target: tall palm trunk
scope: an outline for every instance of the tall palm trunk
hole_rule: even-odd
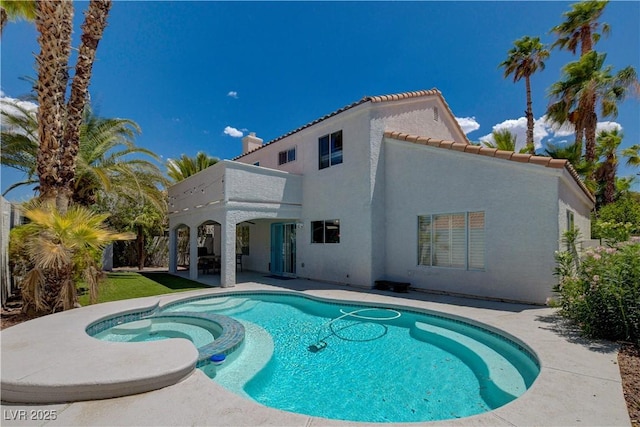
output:
[[[581,28],[581,57],[588,53],[592,51],[593,47],[593,42],[591,28],[589,25],[586,25]]]
[[[585,149],[585,159],[589,164],[593,164],[596,159],[596,138],[597,116],[595,109],[596,103],[596,97],[595,92],[584,95],[584,115]],[[581,98],[581,105],[583,101]]]
[[[607,165],[605,175],[604,203],[607,204],[613,203],[615,201],[616,191],[616,178],[617,166],[615,158],[608,157],[606,161]]]
[[[526,93],[526,98],[527,108],[526,112],[527,124],[527,140],[526,142],[527,148],[530,154],[535,155],[534,136],[534,118],[532,108],[531,86],[530,81],[530,77],[525,75]]]
[[[43,0],[37,2],[36,27],[40,35],[38,41],[41,50],[37,58],[38,74],[37,92],[39,105],[38,112],[38,129],[40,137],[40,143],[37,158],[37,167],[39,178],[39,186],[40,198],[44,201],[50,203],[56,201],[59,178],[59,160],[58,155],[63,137],[66,114],[64,106],[65,95],[68,79],[67,67],[71,48],[71,38],[73,14],[73,3],[69,1]]]
[[[41,50],[37,58],[38,70],[37,92],[39,105],[38,114],[38,126],[40,141],[37,159],[41,201],[52,207],[54,203],[57,213],[66,214],[73,193],[76,164],[83,110],[86,103],[92,68],[98,43],[106,26],[106,18],[111,6],[111,0],[91,0],[82,27],[81,42],[69,100],[65,105],[69,76],[67,71],[71,48],[71,34],[73,26],[73,2],[65,0],[42,0],[37,2],[36,28],[40,35],[38,41]],[[72,308],[76,299],[75,285],[72,281],[73,260],[65,258],[56,264],[43,269],[43,275],[46,279],[43,288],[43,313]]]
[[[58,198],[62,199],[62,203],[68,205],[73,195],[76,166],[76,159],[79,148],[80,128],[83,118],[83,113],[88,97],[88,89],[98,45],[107,24],[107,17],[112,4],[112,0],[92,0],[85,14],[85,18],[82,28],[81,42],[74,77],[72,82],[70,96],[67,106],[67,121],[60,156],[60,186]]]

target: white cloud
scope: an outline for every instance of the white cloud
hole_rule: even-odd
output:
[[[545,115],[534,121],[534,145],[537,150],[541,150],[550,143],[558,145],[569,142],[573,143],[573,138],[565,138],[574,135],[575,131],[572,125],[568,123],[559,126],[547,119],[546,115]],[[509,119],[497,124],[493,126],[492,131],[505,130],[509,130],[512,134],[516,135],[516,151],[518,151],[526,145],[526,135],[527,125],[525,116],[517,119]],[[616,122],[598,122],[596,131],[616,129],[622,130],[622,126]],[[482,141],[486,141],[493,142],[492,134],[488,134],[478,138]]]
[[[29,101],[25,101],[5,96],[4,92],[0,90],[0,111],[10,115],[22,116],[22,111],[18,107],[26,111],[35,118],[38,109],[38,105]],[[0,118],[0,126],[5,130],[9,130],[13,132],[26,135],[28,133],[23,129],[7,124],[3,114]]]
[[[518,151],[526,145],[526,141],[527,121],[525,117],[521,117],[517,119],[509,119],[497,124],[492,127],[492,132],[495,131],[507,130],[516,136],[516,151]],[[536,148],[541,148],[541,140],[548,135],[545,124],[540,120],[534,121],[534,145]],[[492,134],[488,134],[480,137],[480,141],[494,142]]]
[[[238,99],[238,93],[235,91],[229,91],[227,95],[229,97],[231,97],[235,99]]]
[[[232,137],[238,138],[243,136],[243,132],[235,128],[230,126],[226,126],[224,130],[224,134],[228,135]]]
[[[467,117],[461,118],[455,117],[456,120],[462,129],[465,134],[466,135],[480,128],[480,124],[476,121],[475,117]]]
[[[619,132],[623,130],[622,126],[619,123],[615,122],[607,121],[605,122],[598,122],[596,128],[596,132],[607,131],[618,130]]]
[[[36,112],[38,108],[38,105],[34,103],[29,101],[25,101],[10,97],[6,96],[4,92],[0,90],[0,106],[4,112],[5,111],[10,114],[15,114],[18,110],[11,106],[15,105],[31,112]]]

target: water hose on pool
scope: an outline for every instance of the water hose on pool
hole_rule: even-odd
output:
[[[315,353],[327,347],[326,339],[332,336],[335,336],[344,341],[353,341],[357,342],[364,341],[371,341],[386,335],[387,330],[387,326],[383,324],[384,332],[379,336],[368,339],[351,339],[339,335],[338,332],[356,325],[349,325],[342,328],[337,331],[334,328],[334,323],[345,318],[350,317],[360,320],[377,321],[387,321],[396,319],[401,317],[401,313],[395,310],[386,308],[365,308],[347,312],[340,308],[342,315],[333,319],[322,325],[318,332],[318,336],[323,328],[328,327],[332,333],[316,341],[316,343],[309,346],[308,350]],[[373,317],[360,314],[361,312],[374,311],[384,311],[394,313],[390,316],[386,317]]]

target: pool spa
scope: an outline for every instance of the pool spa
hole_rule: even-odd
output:
[[[532,350],[515,338],[493,328],[467,319],[424,310],[414,310],[386,304],[369,305],[279,292],[236,292],[217,296],[200,297],[172,302],[145,317],[123,322],[90,334],[102,340],[139,342],[173,338],[188,338],[198,350],[198,367],[210,378],[229,391],[267,406],[286,411],[330,419],[365,422],[422,422],[467,417],[494,410],[516,399],[529,389],[539,374],[539,363]]]

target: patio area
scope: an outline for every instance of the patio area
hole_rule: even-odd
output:
[[[112,310],[120,311],[157,303],[161,305],[191,296],[242,291],[278,290],[300,292],[319,297],[373,304],[380,303],[431,310],[467,318],[503,330],[525,342],[537,355],[541,364],[541,372],[534,384],[522,397],[494,411],[471,417],[432,423],[428,425],[480,426],[493,425],[517,426],[596,425],[630,425],[616,358],[617,347],[611,343],[584,340],[573,330],[566,328],[553,309],[544,307],[505,303],[415,292],[398,294],[387,291],[364,290],[301,279],[284,280],[252,272],[238,272],[236,287],[219,288],[219,275],[200,275],[198,281],[211,285],[211,289],[92,306],[55,315],[47,322],[30,321],[2,332],[2,377],[25,378],[49,366],[57,366],[64,371],[60,378],[67,384],[85,381],[104,368],[106,361],[81,352],[83,344],[94,346],[96,339],[76,333]],[[72,426],[168,426],[191,425],[232,426],[276,425],[283,426],[343,426],[364,424],[325,419],[271,409],[231,393],[195,369],[178,382],[155,391],[115,398],[68,403],[31,405],[2,403],[2,425],[11,426],[31,425]],[[122,374],[131,373],[131,379],[142,374],[147,366],[143,358],[130,357],[127,364],[118,367]],[[66,339],[67,329],[79,339],[71,343]],[[170,340],[163,343],[170,347],[177,342]],[[184,349],[178,345],[175,349],[178,354]],[[178,274],[189,277],[186,271]]]

